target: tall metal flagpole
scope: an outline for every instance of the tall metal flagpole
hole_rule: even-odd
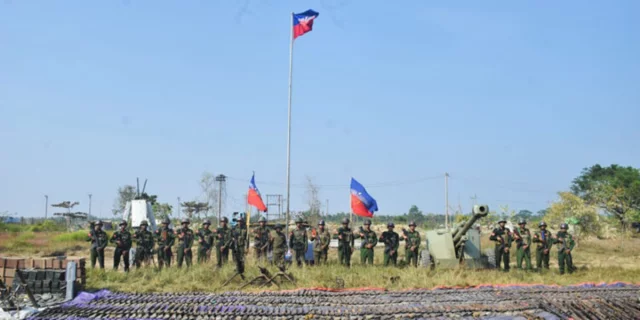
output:
[[[290,37],[290,46],[289,77],[289,83],[288,112],[288,125],[287,158],[287,194],[286,198],[287,202],[286,207],[286,212],[285,233],[288,238],[288,233],[290,218],[290,156],[291,134],[291,118],[292,96],[292,77],[293,55],[293,42],[294,38],[293,31],[293,26],[294,12],[291,12],[291,18],[289,23]]]

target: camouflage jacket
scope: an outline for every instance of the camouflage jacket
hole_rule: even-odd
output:
[[[91,241],[91,248],[93,249],[97,249],[99,248],[104,250],[106,247],[108,243],[108,236],[105,231],[101,230],[95,230],[95,229],[90,231],[88,235],[89,237],[88,241]]]
[[[223,247],[228,248],[231,246],[232,242],[232,232],[231,228],[227,227],[221,228],[223,227],[219,227],[216,231],[217,236],[217,240],[215,243],[216,247],[220,247],[225,246]]]
[[[175,242],[175,235],[174,231],[170,228],[166,227],[168,228],[160,228],[155,231],[156,244],[157,243],[159,248],[169,248],[173,246]]]
[[[529,248],[532,242],[532,236],[530,231],[528,228],[524,228],[516,227],[514,230],[514,235],[516,243],[517,248],[521,248],[526,244]]]
[[[208,250],[212,248],[214,244],[214,239],[215,239],[213,231],[209,230],[211,229],[206,229],[202,228],[197,231],[196,235],[198,238],[198,243],[200,248],[206,250]]]
[[[533,242],[538,243],[537,248],[537,250],[551,249],[553,242],[551,238],[551,232],[547,230],[539,230],[541,231],[535,233],[533,237]]]
[[[183,249],[190,249],[194,243],[195,237],[194,231],[188,228],[182,228],[178,230],[178,235],[179,247]]]
[[[153,233],[147,230],[141,231],[143,230],[138,230],[138,231],[134,233],[133,237],[137,244],[137,247],[149,250],[152,250],[154,246],[154,237]]]
[[[269,233],[270,233],[269,229],[265,226],[266,227],[258,227],[253,229],[254,239],[254,246],[259,249],[261,249],[266,245],[268,244],[269,240]]]
[[[289,245],[292,249],[297,250],[302,250],[306,251],[308,246],[308,238],[307,233],[305,229],[295,229],[290,232],[289,243],[290,241]]]
[[[286,235],[282,232],[276,232],[272,234],[274,235],[270,235],[271,242],[273,247],[273,253],[283,253],[287,251]]]
[[[245,247],[247,243],[247,238],[248,232],[246,228],[244,227],[236,226],[233,230],[233,234],[236,238],[238,247],[241,248],[245,248]]]
[[[328,250],[330,244],[331,238],[331,234],[326,229],[323,231],[315,230],[314,228],[315,231],[312,233],[311,240],[314,241],[314,249],[312,249],[316,252],[319,252]]]
[[[509,229],[505,227],[504,229],[499,228],[495,228],[492,232],[490,236],[490,240],[495,241],[496,241],[496,246],[502,246],[511,247],[513,239],[512,239],[510,230]],[[504,240],[501,243],[500,239]]]
[[[407,237],[405,245],[405,249],[409,249],[413,246],[416,246],[415,247],[414,251],[418,252],[419,246],[420,248],[421,239],[420,235],[418,231],[413,231],[407,230],[406,233],[406,237]]]
[[[116,248],[124,250],[129,250],[132,246],[132,237],[131,233],[127,230],[123,231],[117,230],[112,236],[110,240],[111,243],[116,243]]]
[[[376,234],[374,231],[370,230],[369,231],[363,230],[363,235],[360,235],[361,240],[362,238],[361,245],[361,249],[368,249],[366,246],[370,244],[373,247],[369,250],[373,250],[373,248],[377,245],[378,239]]]
[[[336,230],[335,234],[339,235],[338,236],[339,249],[340,248],[344,247],[346,245],[351,247],[352,249],[355,245],[355,237],[353,232],[351,228],[347,228],[341,227]]]
[[[380,241],[382,241],[385,245],[385,253],[389,254],[392,251],[397,252],[397,251],[399,247],[399,234],[393,231],[385,231],[381,234]]]
[[[572,235],[567,232],[558,232],[555,239],[553,239],[553,243],[556,244],[559,252],[567,249],[572,251],[575,246],[575,242],[573,239]]]

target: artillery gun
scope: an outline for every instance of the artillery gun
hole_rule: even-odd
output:
[[[459,265],[464,265],[471,268],[484,268],[488,266],[488,257],[481,253],[480,234],[480,229],[471,228],[478,220],[488,215],[489,209],[487,205],[474,205],[471,218],[468,221],[460,223],[455,229],[447,229],[431,230],[426,232],[426,249],[421,252],[420,260],[423,267],[453,268]]]

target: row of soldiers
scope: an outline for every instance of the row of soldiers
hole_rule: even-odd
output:
[[[539,223],[539,231],[532,234],[530,230],[526,227],[526,220],[522,219],[518,221],[518,227],[514,228],[513,232],[505,226],[506,220],[499,221],[499,226],[493,230],[489,239],[496,242],[495,247],[496,268],[500,268],[502,260],[504,267],[504,271],[510,271],[510,249],[513,243],[516,242],[516,268],[522,269],[523,260],[526,265],[526,270],[532,270],[531,257],[531,245],[536,242],[536,262],[537,270],[549,269],[549,262],[551,250],[555,243],[557,246],[557,250],[559,270],[560,274],[565,274],[565,268],[568,273],[573,273],[576,269],[573,262],[571,253],[575,246],[575,242],[572,236],[568,231],[568,225],[565,223],[560,224],[560,230],[555,236],[546,229],[547,225],[544,221]]]

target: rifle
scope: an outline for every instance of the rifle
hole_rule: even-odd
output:
[[[232,233],[232,241],[231,246],[232,252],[235,258],[236,268],[236,273],[242,275],[244,271],[244,263],[243,258],[239,251],[238,241],[239,233],[237,230],[233,230]]]
[[[509,251],[509,247],[506,242],[503,236],[501,235],[496,235],[500,240],[500,242],[499,251],[502,252],[508,253]],[[507,231],[507,236],[508,238],[509,234]]]
[[[360,233],[364,235],[362,238],[360,249],[366,248],[366,246],[368,243],[368,239],[362,226],[360,226],[359,229]]]
[[[381,239],[385,245],[385,247],[384,252],[387,254],[391,254],[391,251],[394,250],[396,244],[395,239],[391,238],[393,237],[381,236]]]
[[[203,233],[199,230],[198,229],[197,235],[201,241],[202,247],[206,249],[205,251],[207,260],[211,259],[210,258],[211,252],[211,247],[207,241]]]
[[[409,240],[409,238],[408,231],[404,228],[402,228],[403,235],[408,238],[406,239]],[[415,250],[410,250],[414,252],[417,254],[417,245]],[[407,243],[407,247],[410,248],[409,243],[408,241]],[[412,242],[412,246],[415,246],[413,243]]]
[[[518,247],[527,246],[528,248],[529,244],[524,244],[524,240],[520,234],[517,227],[516,229],[515,227],[514,232],[515,238],[518,245]]]
[[[541,230],[541,235],[545,238],[538,237],[537,233],[536,235],[535,233],[534,238],[538,239],[539,242],[542,243],[542,246],[544,254],[548,254],[549,249],[548,246],[548,236],[544,236],[549,232],[546,230]]]

